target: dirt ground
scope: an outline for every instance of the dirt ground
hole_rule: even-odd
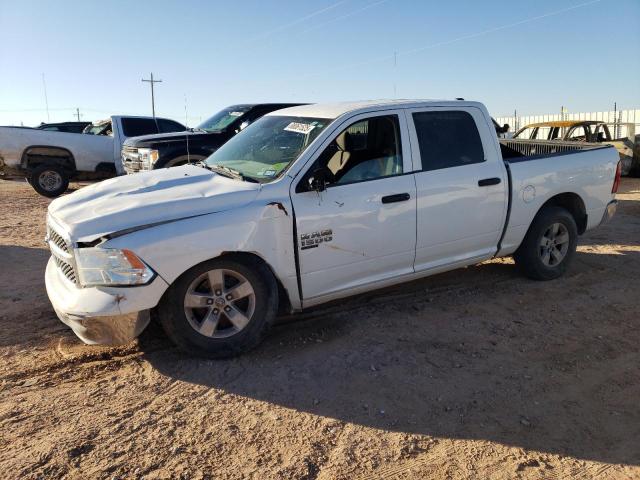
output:
[[[620,208],[612,223],[581,238],[576,260],[566,277],[552,282],[535,282],[518,275],[510,259],[498,260],[340,302],[293,323],[278,325],[260,348],[235,360],[209,361],[190,358],[175,351],[154,325],[132,344],[120,348],[86,347],[56,318],[45,293],[43,276],[48,254],[43,243],[47,199],[37,196],[26,183],[0,181],[0,360],[0,478],[158,478],[275,479],[576,478],[640,478],[640,180],[624,179],[619,196]]]

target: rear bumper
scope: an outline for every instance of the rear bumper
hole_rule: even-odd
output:
[[[19,165],[7,165],[7,164],[2,156],[0,156],[0,178],[9,178],[24,177],[28,176],[28,172],[20,167]]]
[[[600,223],[602,225],[608,223],[615,214],[617,210],[618,201],[616,200],[612,200],[614,201],[609,202],[606,208]]]

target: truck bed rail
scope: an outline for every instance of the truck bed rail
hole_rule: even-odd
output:
[[[598,148],[602,147],[603,144],[582,142],[572,142],[549,140],[536,140],[514,139],[500,139],[501,144],[525,156],[534,156],[545,155]]]

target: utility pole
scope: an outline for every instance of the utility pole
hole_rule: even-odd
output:
[[[142,79],[142,82],[146,82],[150,83],[151,89],[152,110],[152,114],[154,119],[155,119],[155,111],[154,90],[154,83],[160,83],[163,81],[161,80],[154,80],[153,73],[150,74],[150,79]]]
[[[394,80],[393,87],[394,99],[397,99],[397,89],[396,85],[397,73],[397,53],[398,52],[394,51]]]
[[[80,116],[79,108],[76,108],[76,114],[78,123],[80,120],[81,114]]]
[[[45,102],[47,117],[47,121],[50,122],[49,110],[48,103],[47,92],[46,88],[45,75],[46,74],[42,73],[42,79],[44,94]]]

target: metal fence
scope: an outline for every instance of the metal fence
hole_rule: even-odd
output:
[[[630,110],[604,111],[598,112],[562,113],[555,114],[516,116],[509,116],[497,117],[496,120],[500,125],[507,124],[511,125],[510,132],[514,132],[528,124],[553,121],[574,120],[592,120],[605,122],[613,126],[610,131],[614,138],[628,137],[630,133],[624,123],[631,123],[636,125],[635,134],[640,133],[640,109],[632,109]]]

